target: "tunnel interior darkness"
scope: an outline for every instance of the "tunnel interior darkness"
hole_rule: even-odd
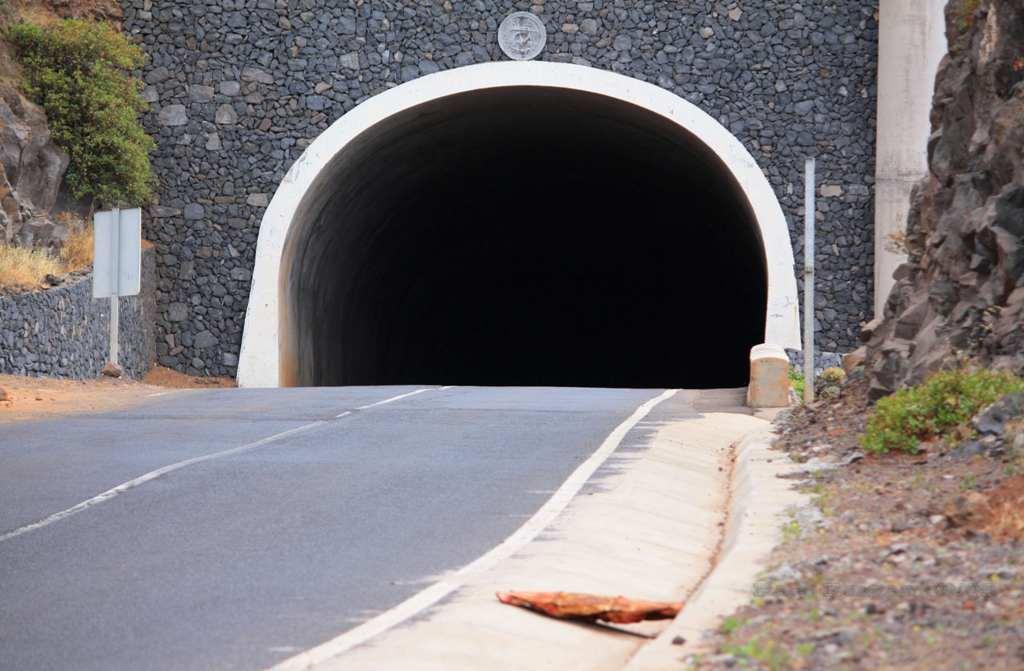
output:
[[[757,223],[745,195],[721,159],[676,123],[643,108],[596,94],[558,88],[510,87],[475,91],[438,99],[388,117],[346,145],[313,182],[292,223],[281,266],[282,380],[290,385],[422,384],[713,388],[747,385],[750,347],[764,341],[767,291],[766,263]]]

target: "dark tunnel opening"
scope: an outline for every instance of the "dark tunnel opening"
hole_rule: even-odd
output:
[[[422,384],[711,388],[747,385],[750,347],[764,341],[767,289],[766,263],[756,221],[742,190],[720,159],[696,138],[671,121],[643,108],[594,94],[555,88],[516,87],[475,91],[437,100],[387,118],[349,144],[318,177],[301,207],[287,244],[281,280],[288,356],[282,356],[283,380],[294,385]]]

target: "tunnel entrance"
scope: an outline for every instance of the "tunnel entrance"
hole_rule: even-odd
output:
[[[435,101],[395,116],[352,145],[319,187],[331,194],[298,235],[288,281],[294,315],[299,385],[434,384],[634,387],[733,387],[746,385],[749,349],[764,340],[767,281],[762,244],[745,196],[720,160],[698,141],[667,120],[635,106],[579,91],[521,87],[472,92]]]
[[[508,85],[469,90],[423,100],[366,125],[329,156],[299,159],[321,162],[294,207],[269,208],[263,224],[277,227],[280,247],[275,299],[260,307],[260,255],[268,255],[262,229],[245,339],[257,329],[252,312],[278,303],[279,384],[309,386],[409,384],[711,388],[747,385],[750,348],[771,338],[772,267],[765,252],[764,226],[736,172],[705,140],[667,116],[622,99],[576,88]],[[252,364],[257,353],[243,345],[242,369]],[[308,166],[298,165],[285,181],[293,184]]]

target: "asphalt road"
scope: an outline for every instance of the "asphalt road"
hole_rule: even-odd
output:
[[[661,390],[373,387],[369,388],[181,391],[121,412],[5,426],[0,434],[0,669],[254,669],[266,667],[331,638],[420,591],[442,574],[471,562],[514,532],[625,418]]]

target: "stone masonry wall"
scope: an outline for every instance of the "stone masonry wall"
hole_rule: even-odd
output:
[[[97,377],[108,359],[110,300],[94,300],[92,296],[92,274],[85,272],[72,275],[64,285],[43,291],[0,296],[0,373],[33,376],[52,376],[84,379]],[[129,377],[139,378],[149,371],[155,359],[155,335],[156,303],[155,299],[156,257],[151,249],[143,253],[142,294],[120,299],[120,362]]]
[[[543,18],[550,37],[541,59],[594,66],[655,83],[702,107],[742,140],[768,175],[790,221],[794,251],[802,259],[802,170],[806,154],[819,156],[820,193],[817,315],[821,349],[834,351],[852,348],[872,303],[875,82],[877,62],[877,0],[771,0],[640,2],[632,0],[439,1],[287,0],[124,0],[125,30],[144,47],[151,59],[142,74],[152,108],[145,121],[160,145],[153,160],[161,182],[160,203],[148,212],[145,235],[158,246],[159,362],[195,374],[235,374],[258,230],[263,211],[290,165],[319,133],[363,100],[390,87],[439,70],[503,59],[496,41],[497,24],[512,10],[532,10]]]

